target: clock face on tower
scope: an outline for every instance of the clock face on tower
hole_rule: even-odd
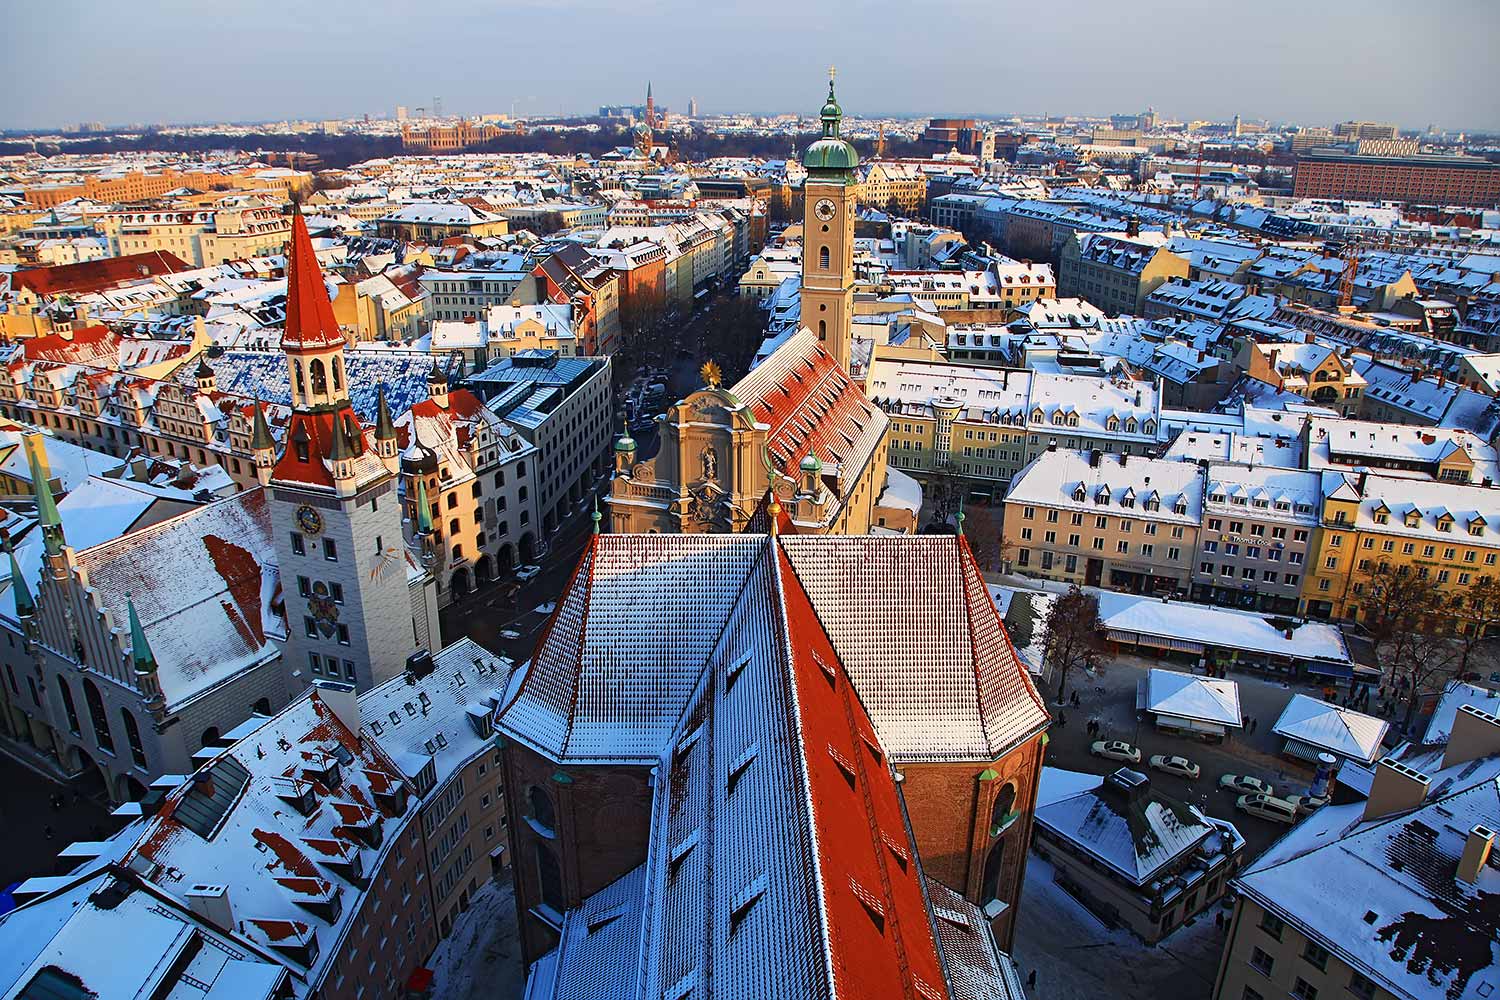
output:
[[[306,535],[317,535],[323,528],[321,515],[311,506],[303,505],[296,510],[296,518],[298,526]]]
[[[825,222],[831,220],[836,213],[837,207],[832,200],[825,198],[817,201],[814,207],[814,212],[817,218]]]

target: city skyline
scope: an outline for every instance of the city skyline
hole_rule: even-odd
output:
[[[706,113],[806,113],[810,89],[835,62],[845,108],[864,116],[1059,114],[1098,116],[1153,107],[1167,118],[1225,120],[1231,117],[1322,124],[1353,118],[1396,122],[1404,128],[1498,129],[1500,108],[1491,96],[1498,75],[1484,48],[1500,27],[1500,9],[1465,0],[1418,13],[1382,1],[1380,15],[1348,3],[1308,9],[1277,0],[1262,11],[1266,22],[1296,17],[1298,32],[1259,36],[1227,12],[1171,10],[1099,31],[1114,7],[1096,0],[1078,0],[1046,23],[1026,23],[1018,12],[984,8],[965,0],[946,0],[935,9],[949,14],[907,23],[875,0],[849,5],[769,3],[748,26],[741,12],[719,8],[690,14],[683,0],[652,0],[625,13],[597,0],[532,0],[494,17],[464,19],[465,49],[481,55],[424,62],[424,54],[452,44],[457,5],[438,3],[420,20],[385,0],[361,6],[357,21],[343,7],[223,11],[208,38],[187,6],[174,0],[150,10],[99,8],[82,0],[69,0],[44,10],[18,9],[12,21],[12,66],[35,84],[24,103],[10,101],[0,113],[0,129],[54,129],[85,121],[174,124],[386,117],[400,104],[415,109],[439,95],[450,114],[581,115],[605,104],[635,102],[650,78],[659,101],[681,112],[693,96]],[[1448,58],[1425,66],[1422,75],[1368,74],[1367,66],[1404,63],[1411,38],[1443,36]],[[120,63],[133,86],[114,90],[78,66],[156,47],[170,57]],[[66,62],[51,58],[44,40],[59,24],[86,24]],[[547,45],[516,45],[516,38],[577,32],[581,19],[593,28],[569,41],[564,58]],[[889,27],[899,21],[907,72],[890,73]],[[659,24],[673,24],[674,50],[659,47]],[[778,46],[777,39],[795,29],[814,43]],[[738,40],[732,49],[715,42],[729,32]],[[954,33],[955,19],[981,29]],[[235,59],[218,43],[233,38]],[[399,17],[399,33],[379,30]],[[391,72],[406,64],[420,73]]]

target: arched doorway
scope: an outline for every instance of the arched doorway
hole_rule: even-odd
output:
[[[482,584],[490,581],[494,578],[491,558],[487,553],[478,559],[475,564],[475,572],[476,582]]]
[[[528,531],[521,536],[519,543],[519,548],[520,558],[523,563],[529,563],[534,559],[535,553],[535,540],[533,534]]]
[[[1000,881],[1004,866],[1007,838],[1002,838],[993,844],[986,858],[981,887],[981,902],[986,903],[999,898]]]
[[[450,587],[452,594],[456,597],[465,595],[472,590],[472,579],[468,568],[460,568],[453,571],[450,577]]]
[[[508,573],[515,565],[514,548],[508,543],[501,545],[496,555],[496,561],[498,574],[502,575]]]
[[[72,787],[85,797],[110,799],[111,795],[110,783],[107,779],[106,772],[87,751],[75,746],[72,750],[71,758],[76,772],[71,780]]]

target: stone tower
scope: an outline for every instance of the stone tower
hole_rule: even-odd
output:
[[[287,315],[282,347],[288,369],[293,409],[281,452],[266,478],[288,624],[284,661],[292,692],[317,679],[334,678],[354,683],[361,692],[403,671],[408,654],[437,640],[415,625],[414,601],[409,575],[417,570],[406,552],[395,478],[388,464],[392,442],[378,441],[361,423],[350,402],[344,363],[344,339],[339,329],[303,217],[294,217],[288,265]]]
[[[850,365],[854,282],[853,257],[857,152],[840,134],[842,113],[834,94],[833,74],[830,70],[828,98],[821,112],[823,136],[808,147],[802,161],[807,171],[804,187],[804,229],[801,298],[801,324],[816,332],[820,344],[846,372]]]

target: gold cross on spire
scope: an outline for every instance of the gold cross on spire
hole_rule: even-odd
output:
[[[834,65],[830,65],[829,70],[829,74],[830,82],[833,82],[836,76],[836,68]]]

